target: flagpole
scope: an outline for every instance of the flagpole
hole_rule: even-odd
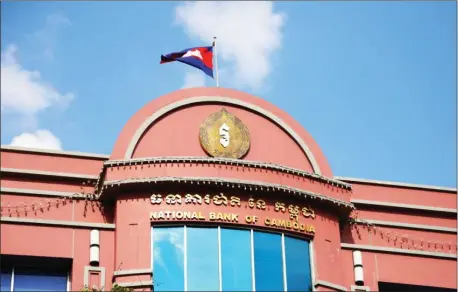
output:
[[[215,71],[216,87],[219,87],[219,83],[218,68],[217,58],[216,41],[217,37],[214,37],[213,48],[214,55]]]

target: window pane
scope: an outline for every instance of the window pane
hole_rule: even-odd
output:
[[[251,253],[251,232],[248,230],[241,230],[221,228],[221,254],[222,276],[222,287],[223,291],[252,291],[252,276]]]
[[[283,279],[282,252],[281,235],[254,231],[254,250],[255,272],[255,287],[256,291],[284,291]]]
[[[308,241],[302,240],[296,238],[290,237],[285,236],[285,249],[286,269],[287,287],[288,291],[312,291],[310,264],[309,243]]]
[[[197,228],[189,227],[187,230],[187,285],[188,291],[219,291],[219,276],[218,253],[218,232],[217,228]]]
[[[1,280],[0,291],[11,291],[11,278],[12,270],[9,268],[1,268]]]
[[[50,271],[35,269],[23,269],[15,267],[14,281],[14,285],[13,290],[16,291],[67,291],[67,271]]]
[[[161,227],[154,227],[152,230],[152,237],[153,247],[152,247],[154,290],[157,291],[184,291],[184,227],[178,227],[165,228]]]

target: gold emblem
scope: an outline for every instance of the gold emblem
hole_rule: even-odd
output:
[[[250,136],[248,130],[241,120],[223,108],[219,111],[209,116],[202,124],[200,128],[200,134],[199,136],[201,145],[208,154],[214,157],[233,158],[241,158],[246,154],[250,146]]]

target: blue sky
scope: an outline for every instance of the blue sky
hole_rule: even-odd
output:
[[[109,154],[119,133],[128,119],[151,99],[186,86],[213,86],[215,82],[198,71],[180,64],[158,65],[160,54],[195,46],[210,44],[212,35],[219,36],[220,85],[246,91],[266,99],[289,113],[303,125],[317,141],[327,157],[335,175],[456,187],[456,1],[409,2],[255,2],[205,2],[56,2],[3,2],[1,11],[2,89],[1,143],[7,144],[54,148]]]

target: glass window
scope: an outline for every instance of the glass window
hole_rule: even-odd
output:
[[[152,250],[153,268],[154,290],[157,291],[184,291],[184,227],[172,227],[168,228],[162,227],[155,227],[152,231]]]
[[[11,291],[11,283],[12,269],[10,268],[1,268],[1,276],[0,291]]]
[[[23,268],[15,267],[14,274],[14,286],[13,291],[67,291],[67,271],[49,271],[38,269],[27,268]]]
[[[254,231],[254,251],[255,273],[255,287],[256,291],[284,291],[283,278],[282,244],[281,239],[281,235]]]
[[[187,227],[187,245],[186,249],[187,255],[187,291],[219,291],[219,267],[218,234],[218,228],[207,228]]]
[[[250,230],[242,230],[221,228],[221,247],[222,291],[253,291],[252,286],[251,240],[251,234]]]
[[[286,236],[284,237],[285,249],[286,275],[287,283],[287,291],[312,291],[310,264],[309,242],[304,240]]]

